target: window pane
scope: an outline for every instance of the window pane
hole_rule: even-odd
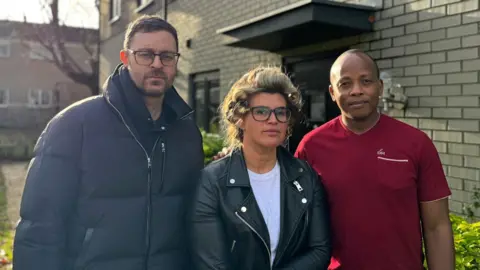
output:
[[[38,105],[38,91],[36,90],[31,90],[29,93],[29,100],[32,105]]]
[[[7,102],[7,94],[6,90],[0,90],[0,104],[6,104]]]
[[[210,90],[210,104],[218,106],[220,103],[220,88],[216,87],[211,89]]]
[[[204,119],[204,110],[205,106],[204,93],[204,89],[202,88],[197,88],[200,84],[195,84],[195,90],[196,88],[195,94],[195,115],[197,124],[199,127],[203,127]]]
[[[0,44],[0,56],[8,56],[9,54],[9,45],[7,44]]]
[[[121,0],[113,0],[114,2],[114,17],[116,16],[120,16],[121,10]]]
[[[46,91],[41,91],[41,104],[44,105],[49,105],[50,103],[50,93]]]
[[[311,95],[311,105],[310,110],[311,120],[314,121],[326,122],[325,107],[325,97],[324,92],[320,92],[313,95]]]

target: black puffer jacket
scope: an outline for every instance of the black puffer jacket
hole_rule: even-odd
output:
[[[203,170],[193,209],[192,224],[192,229],[194,264],[197,270],[259,270],[276,269],[325,270],[329,266],[331,250],[328,207],[324,189],[319,180],[317,175],[307,163],[295,158],[283,147],[278,147],[278,159],[281,169],[281,229],[279,242],[275,259],[271,269],[270,264],[270,248],[268,231],[250,185],[249,178],[242,151],[238,150],[223,159],[213,163]]]
[[[68,270],[77,269],[100,270],[186,270],[191,268],[187,251],[189,247],[186,236],[186,212],[191,204],[191,196],[203,165],[203,155],[201,134],[192,118],[192,111],[173,88],[166,93],[165,102],[173,112],[174,118],[161,127],[153,149],[148,149],[140,143],[142,135],[137,130],[127,108],[133,100],[122,98],[122,92],[135,91],[121,79],[118,69],[109,79],[105,94],[79,102],[66,109],[51,120],[36,145],[35,156],[30,164],[21,206],[21,221],[17,228],[14,247],[14,270]]]

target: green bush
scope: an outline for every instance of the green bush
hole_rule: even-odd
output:
[[[207,164],[211,162],[213,157],[224,148],[224,141],[222,137],[220,135],[212,133],[207,133],[203,130],[201,130],[201,132],[203,139],[203,149],[205,157],[204,159],[204,163]]]
[[[480,222],[473,223],[475,219],[474,215],[475,211],[480,207],[480,189],[474,186],[472,199],[473,203],[464,205],[463,213],[465,218],[461,216],[450,213],[450,219],[454,236],[454,241],[456,257],[455,260],[456,270],[480,270]],[[426,262],[425,261],[425,268],[427,269]]]
[[[460,216],[450,213],[450,219],[452,224],[452,228],[454,236],[454,241],[456,257],[455,258],[456,270],[480,270],[480,222],[473,223],[469,223],[466,219]],[[424,265],[426,270],[428,270],[427,261]]]
[[[480,222],[473,223],[469,223],[462,217],[451,214],[450,217],[454,234],[454,239],[456,254],[456,270],[476,270],[480,269]]]

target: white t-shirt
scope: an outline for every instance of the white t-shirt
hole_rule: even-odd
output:
[[[280,233],[280,167],[277,161],[274,168],[269,172],[262,174],[258,174],[249,170],[248,172],[252,189],[268,229],[270,238],[271,260],[271,264],[273,264],[279,239]]]

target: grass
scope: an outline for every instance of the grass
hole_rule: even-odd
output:
[[[0,270],[2,265],[6,262],[12,262],[13,240],[13,232],[8,218],[7,211],[7,200],[5,180],[0,170]]]

